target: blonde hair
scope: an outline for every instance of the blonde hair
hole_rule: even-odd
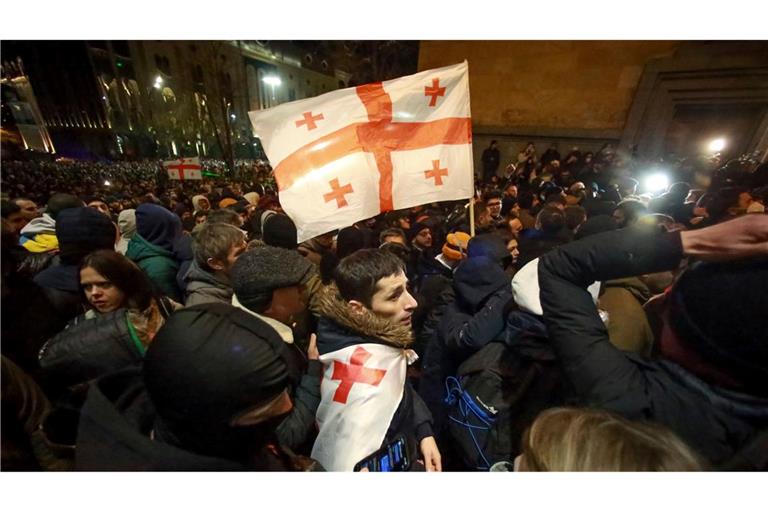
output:
[[[670,430],[660,425],[634,421],[606,411],[570,408],[554,408],[542,412],[524,434],[522,441],[521,469],[532,471],[697,471],[702,469],[699,459],[695,453]]]

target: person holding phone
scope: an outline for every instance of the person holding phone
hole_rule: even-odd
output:
[[[431,413],[406,379],[407,364],[414,360],[415,353],[409,349],[412,342],[411,318],[417,303],[408,291],[403,262],[392,253],[377,248],[357,251],[341,260],[334,273],[334,283],[325,289],[320,302],[317,346],[324,371],[321,387],[321,402],[317,414],[319,433],[312,450],[312,458],[320,462],[328,471],[352,471],[357,463],[403,436],[409,444],[418,445],[418,454],[414,458],[422,460],[427,471],[441,471],[441,457],[433,435]]]

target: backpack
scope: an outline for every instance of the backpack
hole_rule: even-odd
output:
[[[459,368],[456,376],[446,378],[446,402],[449,412],[448,429],[456,452],[468,469],[489,470],[492,465],[500,461],[512,462],[519,453],[522,435],[538,414],[545,409],[562,404],[564,395],[561,389],[562,375],[554,357],[539,357],[528,351],[524,352],[508,347],[504,342],[491,342],[466,360]]]

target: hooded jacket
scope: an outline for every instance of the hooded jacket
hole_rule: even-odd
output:
[[[34,253],[39,253],[51,251],[58,249],[58,241],[55,230],[56,222],[49,214],[45,213],[40,217],[33,219],[21,230],[19,243],[28,251]]]
[[[434,339],[426,346],[422,368],[422,377],[419,388],[433,413],[438,416],[443,410],[442,398],[444,394],[446,377],[455,374],[458,367],[465,359],[494,340],[503,341],[508,304],[512,297],[512,290],[508,278],[498,263],[485,256],[475,256],[463,261],[457,268],[453,281],[453,294],[446,294],[447,298],[453,297],[453,301],[442,308]],[[436,423],[442,423],[442,416]]]
[[[339,350],[346,347],[366,343],[377,343],[407,349],[412,344],[412,335],[410,327],[394,324],[369,312],[361,315],[351,315],[347,303],[340,297],[337,287],[331,285],[322,290],[318,305],[321,316],[318,326],[317,347],[321,355]],[[416,442],[433,435],[431,424],[432,418],[428,409],[410,383],[406,380],[403,396],[388,427],[382,446],[392,442],[401,434]]]
[[[633,228],[599,234],[558,248],[541,257],[538,267],[541,303],[551,344],[561,363],[567,379],[572,385],[582,404],[611,410],[632,419],[657,421],[669,427],[693,448],[715,465],[725,462],[746,445],[762,430],[768,428],[768,399],[733,391],[708,383],[677,364],[665,359],[650,360],[620,350],[610,343],[608,333],[586,288],[589,283],[674,269],[678,267],[683,256],[679,232],[659,234]]]
[[[147,275],[161,293],[178,302],[182,301],[181,294],[176,282],[176,275],[180,265],[173,256],[172,252],[149,242],[137,233],[129,242],[126,256],[137,264]]]
[[[232,301],[233,293],[232,287],[228,280],[222,280],[214,274],[204,270],[199,265],[193,259],[187,273],[184,277],[184,281],[186,285],[185,292],[185,305],[189,306],[206,303],[216,302],[229,303]]]

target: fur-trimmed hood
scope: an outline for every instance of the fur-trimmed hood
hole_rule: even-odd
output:
[[[332,284],[323,288],[319,293],[318,308],[321,317],[318,340],[318,348],[322,354],[337,350],[349,345],[363,343],[359,338],[366,338],[368,342],[375,342],[405,349],[413,343],[413,333],[410,326],[396,325],[368,311],[358,315],[351,312],[346,302],[342,298],[336,286]]]

